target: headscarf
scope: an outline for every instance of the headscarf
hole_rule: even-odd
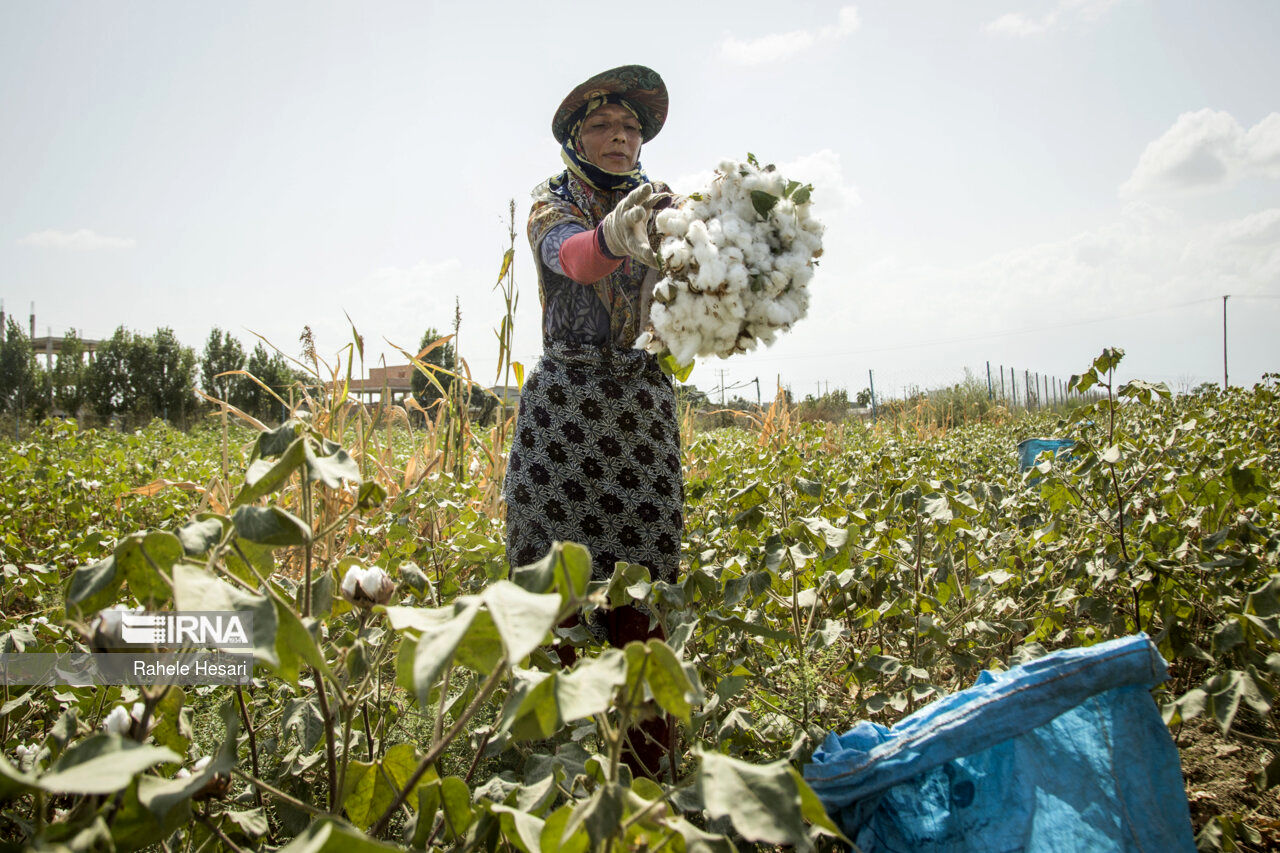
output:
[[[566,180],[569,171],[596,190],[610,191],[623,190],[628,191],[649,181],[638,160],[630,171],[618,173],[605,170],[591,163],[586,159],[581,140],[581,129],[587,115],[605,104],[621,105],[640,121],[639,114],[634,106],[617,93],[607,93],[590,99],[577,110],[570,119],[568,136],[562,146],[561,156],[567,168],[567,172],[552,180],[552,190],[556,189]]]

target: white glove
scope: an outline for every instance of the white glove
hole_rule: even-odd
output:
[[[654,194],[652,184],[645,183],[632,190],[604,219],[601,224],[604,240],[610,252],[617,256],[628,256],[645,265],[655,269],[660,265],[650,243],[649,233],[651,220],[655,206],[671,198],[669,193]]]

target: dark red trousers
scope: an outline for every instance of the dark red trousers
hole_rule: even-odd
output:
[[[622,757],[634,776],[644,776],[654,779],[659,779],[662,758],[667,756],[669,764],[674,764],[673,730],[664,712],[628,729]],[[666,640],[660,624],[650,628],[648,615],[631,606],[625,606],[608,611],[605,615],[608,638],[612,646],[621,649],[630,642],[654,639]],[[576,662],[576,650],[571,646],[562,644],[554,648],[563,666],[570,667]],[[575,614],[564,622],[560,627],[572,627],[580,621]]]

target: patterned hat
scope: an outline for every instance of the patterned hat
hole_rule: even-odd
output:
[[[557,142],[564,144],[569,134],[576,112],[594,98],[609,94],[616,94],[626,99],[634,108],[641,123],[643,141],[647,142],[656,136],[664,124],[668,109],[668,92],[660,75],[651,69],[641,65],[625,65],[597,74],[575,87],[562,102],[553,116],[552,131]]]

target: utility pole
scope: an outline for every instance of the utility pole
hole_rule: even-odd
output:
[[[1228,295],[1223,295],[1223,373],[1224,377],[1223,386],[1224,391],[1229,387],[1228,380],[1227,340],[1227,305]]]
[[[989,401],[994,399],[994,397],[989,359],[986,363],[986,367],[988,390],[988,397]]]
[[[725,369],[719,369],[720,377],[720,391],[721,399],[720,404],[723,409],[725,403]]]
[[[753,379],[755,384],[757,392],[757,404],[758,408],[762,408],[762,400],[759,381],[758,376]]]
[[[872,422],[874,423],[876,419],[876,406],[873,371],[868,369],[869,381],[870,399],[872,410]]]

